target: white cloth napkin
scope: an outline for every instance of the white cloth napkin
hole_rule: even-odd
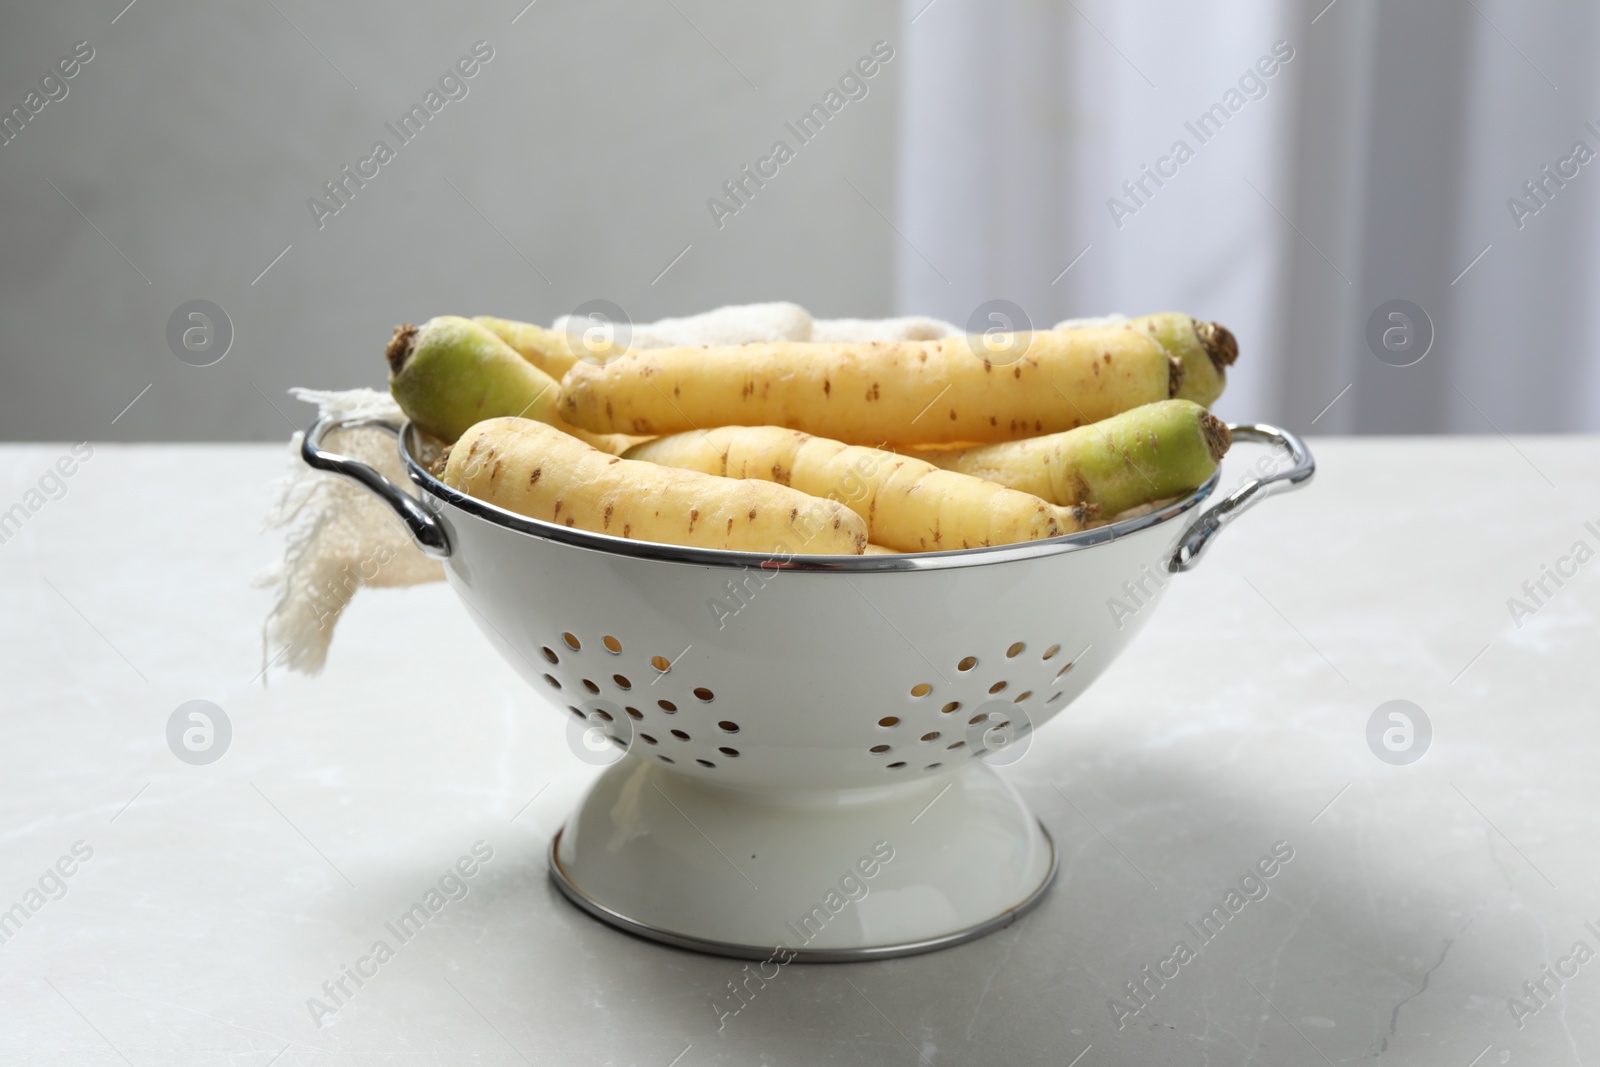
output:
[[[257,576],[256,586],[274,589],[278,596],[263,628],[263,666],[281,665],[313,675],[323,668],[336,625],[350,599],[364,587],[406,586],[443,579],[442,565],[420,554],[400,521],[379,499],[350,481],[307,467],[298,456],[303,433],[290,439],[291,469],[279,486],[278,500],[266,517],[265,527],[285,532],[284,557]],[[919,340],[961,335],[957,326],[931,318],[816,320],[792,302],[727,306],[690,317],[633,325],[630,348],[779,341]],[[370,464],[406,491],[416,492],[401,467],[394,437],[379,428],[359,427],[330,434],[324,444],[333,451]],[[389,395],[368,389],[325,391],[297,388],[290,395],[318,407],[319,417],[384,419],[398,425],[404,417]],[[565,329],[565,316],[553,328]]]

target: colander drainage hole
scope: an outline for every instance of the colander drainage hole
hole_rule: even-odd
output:
[[[906,765],[906,763],[902,761],[896,761],[886,765],[886,769],[892,770],[903,769]]]
[[[738,733],[740,730],[739,724],[725,720],[718,723],[719,728],[728,733]]]
[[[672,764],[676,762],[675,760],[667,756],[663,755],[658,755],[659,760],[665,763]]]
[[[1057,692],[1050,697],[1045,703],[1053,703],[1061,699],[1065,693],[1062,692]]]
[[[978,661],[975,656],[968,656],[960,660],[957,666],[959,671],[964,672],[970,671],[976,667]]]
[[[954,742],[947,746],[947,750],[956,750],[965,747],[966,742],[962,740]]]
[[[997,682],[990,687],[988,691],[991,695],[999,693],[1006,689],[1009,684],[1003,680]]]
[[[653,655],[650,660],[651,665],[659,672],[663,674],[667,673],[671,668],[671,661],[665,657],[660,655]]]
[[[572,650],[576,651],[581,650],[581,644],[578,638],[570,632],[562,633],[563,640]]]
[[[988,713],[979,713],[971,717],[968,721],[969,725],[976,725],[985,722],[988,717]]]
[[[1042,658],[1045,662],[1049,660],[1059,653],[1061,646],[1058,644],[1052,644],[1044,653]]]
[[[869,752],[877,754],[885,753],[891,751],[891,746],[886,744],[880,744],[870,747]]]
[[[583,687],[592,694],[600,694],[600,687],[590,679],[585,678],[581,679]]]
[[[1069,662],[1063,666],[1056,676],[1056,679],[1059,679],[1071,670],[1075,664],[1074,662]]]
[[[878,720],[877,725],[884,728],[891,728],[896,726],[901,722],[898,716],[886,716]]]
[[[559,664],[559,659],[556,653],[548,646],[544,646],[541,650],[543,654],[551,664]]]
[[[549,685],[558,690],[562,688],[560,683],[556,678],[549,674],[544,674],[543,678]]]
[[[693,695],[699,700],[706,703],[710,703],[714,700],[715,694],[709,688],[703,687],[696,687],[693,691]]]
[[[1033,695],[1031,690],[1026,690],[1014,697],[1014,703],[1021,704]]]
[[[959,710],[962,706],[961,702],[957,701],[952,701],[941,707],[941,712],[945,714],[950,714]]]
[[[575,716],[581,719],[585,719],[585,716],[581,709],[580,709],[575,706],[568,706],[568,710]]]
[[[657,702],[659,707],[665,712],[669,714],[673,714],[677,712],[677,707],[673,702],[663,699]]]
[[[910,696],[917,698],[925,697],[932,692],[932,685],[925,683],[919,683],[910,690]]]
[[[595,714],[596,714],[605,721],[610,722],[614,721],[614,717],[609,713],[602,709],[596,709]]]
[[[698,764],[708,768],[715,768],[716,764],[711,761],[698,758],[694,761]]]
[[[737,757],[740,755],[739,751],[730,747],[719,747],[719,752],[728,757]]]
[[[931,771],[942,767],[942,763],[936,762],[925,766],[924,771]]]
[[[620,688],[624,690],[631,690],[631,683],[629,679],[620,674],[614,674],[613,679],[614,683]]]
[[[625,712],[632,718],[636,720],[643,720],[643,712],[633,707],[629,706],[624,708]]]
[[[682,741],[688,741],[691,739],[689,734],[681,730],[674,729],[669,732],[676,738]]]
[[[1023,652],[1026,646],[1023,642],[1019,641],[1012,644],[1008,649],[1006,653],[1007,658],[1015,658]]]
[[[657,739],[649,734],[641,733],[638,736],[643,740],[651,745],[655,745],[659,743]]]
[[[935,741],[941,737],[941,733],[937,731],[932,731],[921,736],[920,741],[927,743]]]
[[[609,652],[613,654],[619,654],[622,650],[621,642],[613,636],[607,635],[602,638],[602,643]]]

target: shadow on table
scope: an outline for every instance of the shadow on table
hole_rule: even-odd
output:
[[[1305,1043],[1337,1062],[1421,1041],[1411,1019],[1453,1020],[1469,1058],[1486,1043],[1516,1038],[1501,998],[1521,981],[1477,954],[1458,951],[1448,972],[1438,968],[1453,943],[1511,891],[1511,880],[1483,848],[1440,833],[1436,847],[1418,850],[1415,839],[1386,845],[1362,837],[1384,817],[1351,795],[1313,824],[1308,813],[1252,806],[1250,776],[1213,774],[1182,765],[1183,749],[1171,748],[1139,763],[1065,759],[1046,781],[1015,777],[1057,841],[1062,873],[1043,905],[1014,925],[971,944],[902,960],[843,965],[788,965],[768,980],[748,980],[756,965],[673,949],[614,931],[572,907],[547,880],[542,838],[510,845],[454,925],[476,935],[455,940],[443,965],[472,1007],[533,1062],[670,1064],[807,1063],[1065,1064],[1092,1043],[1095,1063],[1191,1062],[1201,1048],[1218,1061],[1312,1055]],[[1464,990],[1498,994],[1464,1016]],[[456,1018],[463,1028],[475,1023],[465,1005]]]

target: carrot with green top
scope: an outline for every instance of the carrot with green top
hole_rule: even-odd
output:
[[[1173,399],[1140,407],[1094,424],[1061,433],[1012,442],[951,450],[922,450],[915,455],[936,465],[1004,485],[1060,505],[1098,505],[1102,517],[1109,518],[1129,508],[1179,495],[1197,487],[1213,474],[1232,441],[1227,425],[1193,401]]]
[[[568,424],[559,413],[561,390],[556,380],[527,361],[485,326],[459,316],[438,316],[419,327],[408,324],[397,326],[386,350],[391,395],[415,426],[444,441],[453,441],[478,421],[503,416],[520,416],[546,423],[607,451],[620,452],[630,443],[627,439],[589,433]]]
[[[1221,396],[1226,384],[1226,371],[1237,359],[1238,345],[1233,333],[1216,322],[1202,322],[1182,313],[1164,312],[1136,317],[1126,323],[1126,328],[1143,332],[1157,341],[1169,354],[1180,361],[1184,369],[1182,381],[1173,395],[1177,398],[1191,400],[1208,408]]]
[[[634,350],[603,363],[574,362],[563,379],[561,414],[569,423],[597,433],[667,434],[724,426],[779,425],[850,444],[901,446],[1005,441],[1075,428],[1175,394],[1183,375],[1182,365],[1144,332],[1122,328],[1041,331],[1004,338],[963,338],[894,342],[782,342]]]

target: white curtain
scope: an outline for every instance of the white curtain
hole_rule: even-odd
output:
[[[1582,167],[1518,228],[1506,202],[1584,141],[1600,155],[1600,116],[1591,51],[1600,17],[1593,5],[1497,0],[1334,1],[1243,0],[908,0],[905,107],[900,158],[900,308],[962,322],[985,299],[1010,298],[1038,325],[1090,314],[1178,309],[1225,323],[1240,337],[1242,354],[1218,411],[1231,419],[1278,422],[1310,432],[1502,432],[1600,428],[1600,371],[1591,306],[1600,291],[1595,248],[1600,161]],[[1403,368],[1380,361],[1367,345],[1368,316],[1392,299],[1416,303],[1434,323],[1434,343],[1423,361]]]

